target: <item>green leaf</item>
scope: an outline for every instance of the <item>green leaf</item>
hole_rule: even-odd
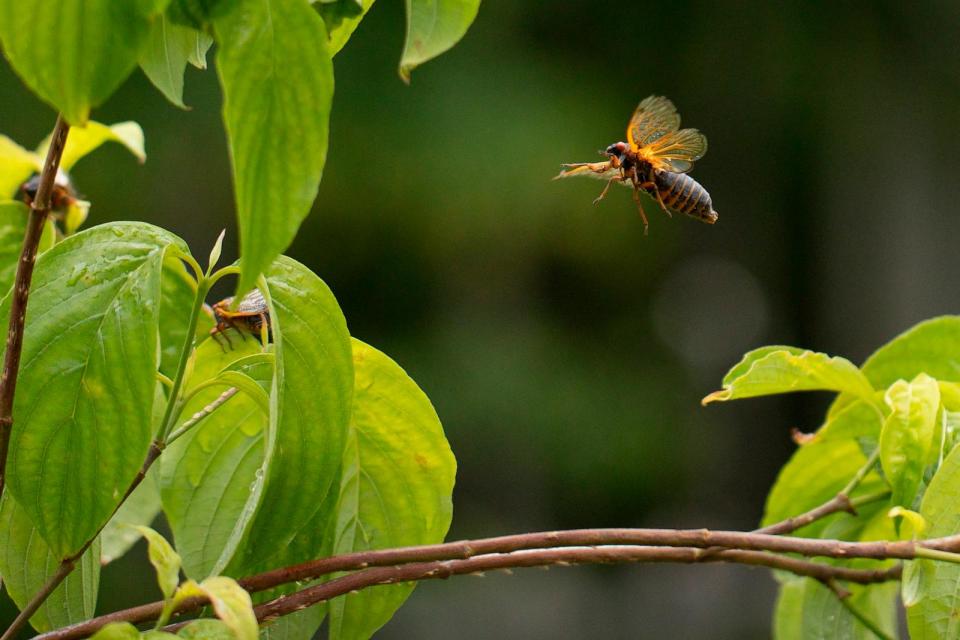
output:
[[[179,583],[179,576],[181,565],[181,560],[168,541],[161,535],[149,527],[140,525],[133,527],[144,536],[148,543],[148,554],[150,562],[156,571],[158,584],[165,599],[171,598],[174,594]]]
[[[315,5],[316,9],[323,18],[328,32],[328,48],[331,56],[335,56],[345,45],[363,18],[372,6],[375,0],[343,0],[334,2],[321,2]]]
[[[705,405],[712,402],[799,391],[821,390],[847,392],[872,401],[874,393],[873,388],[857,367],[844,358],[808,351],[799,352],[795,349],[779,348],[774,350],[768,347],[748,353],[724,378],[723,389],[710,394],[702,400]]]
[[[835,497],[867,461],[854,439],[820,442],[816,441],[800,447],[782,469],[768,496],[763,522],[765,526],[805,512]],[[825,521],[818,521],[799,530],[796,534],[811,537],[825,526]],[[860,492],[870,491],[870,483],[875,483],[878,477],[873,472],[860,487]]]
[[[235,9],[215,20],[218,70],[224,94],[223,115],[230,145],[240,237],[240,278],[237,295],[244,295],[280,253],[288,247],[316,197],[326,158],[330,110],[334,84],[332,63],[326,47],[327,34],[323,21],[305,0],[241,0]]]
[[[100,535],[101,545],[100,563],[105,565],[121,557],[140,539],[141,535],[134,525],[150,525],[159,513],[161,508],[159,484],[159,465],[154,464],[141,484],[121,506]]]
[[[28,207],[21,202],[13,201],[0,202],[0,291],[4,296],[13,284],[30,211]],[[54,246],[56,234],[52,220],[47,219],[37,252],[41,254]]]
[[[223,621],[216,619],[200,619],[191,622],[182,628],[177,633],[178,636],[192,640],[234,640],[235,637],[233,632]]]
[[[215,576],[204,580],[201,584],[191,581],[185,582],[180,588],[177,594],[177,600],[188,597],[200,595],[206,596],[210,601],[218,617],[232,632],[236,640],[257,640],[258,634],[258,623],[253,611],[252,601],[248,593],[237,584],[233,579],[222,576]]]
[[[450,49],[461,39],[475,18],[479,9],[480,0],[406,0],[407,22],[407,32],[399,69],[400,77],[409,83],[411,70]]]
[[[833,592],[816,580],[809,578],[790,580],[782,585],[774,616],[774,639],[779,640],[813,640],[817,639],[876,640],[876,635],[844,607]],[[883,584],[856,591],[849,598],[850,604],[890,635],[896,636],[896,617],[893,602],[896,592],[896,584]]]
[[[75,126],[70,129],[60,164],[61,169],[68,171],[83,157],[89,154],[107,142],[116,142],[128,149],[137,159],[141,163],[145,162],[144,139],[143,131],[138,123],[131,121],[122,122],[111,125],[106,125],[93,121],[88,121],[85,126]],[[37,149],[37,154],[45,158],[50,142],[49,134],[40,144]]]
[[[361,342],[353,340],[356,383],[350,436],[344,456],[334,554],[363,550],[439,543],[443,541],[452,517],[452,493],[456,469],[456,462],[445,437],[438,417],[427,397],[397,364],[379,351]],[[330,639],[367,638],[388,621],[413,590],[414,583],[363,591],[334,599],[329,605]]]
[[[131,624],[127,622],[114,622],[106,625],[91,637],[91,640],[139,640],[140,636],[139,630]]]
[[[903,333],[871,355],[861,368],[864,374],[876,388],[887,388],[899,379],[911,380],[922,372],[939,380],[960,382],[960,320],[960,316],[942,316],[921,323]]]
[[[336,482],[347,433],[354,386],[354,375],[349,334],[344,317],[332,293],[318,277],[301,264],[289,258],[279,257],[267,272],[276,364],[270,425],[262,474],[263,488],[261,496],[254,491],[250,503],[258,506],[240,552],[230,565],[230,574],[244,575],[308,560],[325,544],[313,527],[314,549],[290,547],[291,540],[311,524],[313,517],[329,494],[336,491]]]
[[[5,492],[0,500],[0,569],[6,590],[16,605],[22,608],[54,574],[59,566],[60,556],[52,552],[39,534],[25,511],[9,493]],[[41,607],[30,619],[31,626],[42,632],[90,619],[95,612],[100,573],[99,554],[99,543],[95,541],[89,550],[81,557],[74,570],[58,588],[54,590]]]
[[[928,640],[957,637],[960,633],[960,618],[955,614],[960,607],[960,565],[946,562],[922,562],[920,567],[915,563],[909,563],[904,578],[904,599],[907,606],[907,618],[910,636],[914,640]],[[920,513],[928,523],[924,538],[935,538],[953,535],[960,533],[960,449],[954,449],[943,462],[927,487],[921,504]]]
[[[933,443],[933,438],[937,423],[937,414],[940,402],[939,388],[936,381],[925,374],[920,374],[910,383],[899,379],[887,391],[885,399],[892,412],[884,422],[880,438],[880,459],[883,470],[893,490],[892,504],[911,507],[922,482],[924,466]]]
[[[43,160],[40,156],[25,149],[6,136],[0,135],[0,199],[13,197],[22,183],[26,181],[33,173],[37,172],[42,168]]]
[[[142,0],[118,2],[114,0],[0,0],[0,36],[7,59],[28,87],[62,114],[70,124],[79,125],[86,123],[90,109],[104,102],[119,86],[135,67],[140,49],[148,33],[154,3]]]
[[[143,223],[114,223],[87,230],[58,243],[37,261],[27,319],[8,465],[8,486],[55,553],[65,557],[77,550],[104,525],[145,459],[152,435],[152,410],[156,382],[161,269],[166,248],[183,242],[167,232]],[[0,308],[0,318],[9,314],[9,297]]]
[[[882,428],[884,417],[883,413],[872,404],[862,400],[855,400],[828,418],[824,425],[817,432],[815,438],[816,442],[825,442],[833,440],[849,440],[854,439],[866,441],[875,446],[878,441]]]
[[[263,459],[264,435],[267,419],[255,401],[244,394],[237,394],[167,448],[160,460],[162,501],[186,575],[204,577],[213,573],[216,565],[229,559],[235,546],[228,545],[235,528],[242,529],[252,516],[244,512],[250,490]],[[186,393],[214,378],[224,369],[252,354],[260,353],[260,345],[253,339],[242,340],[234,336],[232,350],[226,350],[213,339],[206,340],[197,347],[189,368],[192,372],[185,384]],[[181,422],[216,399],[227,389],[224,385],[202,389],[186,405],[181,413]],[[260,363],[244,371],[268,387],[272,378],[272,365]]]
[[[183,101],[184,75],[188,62],[201,68],[205,68],[205,54],[212,41],[206,34],[190,27],[174,23],[166,16],[159,16],[153,22],[146,45],[140,55],[139,64],[144,73],[172,104],[181,108],[187,108]]]

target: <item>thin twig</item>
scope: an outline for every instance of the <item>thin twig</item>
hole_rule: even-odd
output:
[[[13,422],[13,407],[22,350],[25,320],[31,283],[39,244],[46,221],[51,208],[51,196],[70,126],[61,115],[57,119],[40,177],[40,181],[36,195],[33,199],[21,252],[17,266],[11,303],[2,373],[0,377],[0,496],[4,490],[6,463]]]
[[[231,398],[238,393],[239,389],[235,387],[230,387],[211,402],[195,413],[171,433],[167,439],[167,446],[173,442],[228,401]]]

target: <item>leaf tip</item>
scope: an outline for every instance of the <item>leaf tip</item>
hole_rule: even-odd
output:
[[[710,393],[701,400],[701,405],[706,406],[712,403],[729,400],[731,396],[731,392],[729,388],[726,388]]]

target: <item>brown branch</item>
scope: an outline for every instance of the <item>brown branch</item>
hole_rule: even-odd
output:
[[[754,551],[728,550],[705,557],[702,549],[664,548],[628,546],[609,546],[596,548],[568,548],[519,551],[507,554],[489,554],[466,559],[428,562],[370,569],[351,574],[259,605],[254,608],[258,621],[266,622],[327,600],[373,586],[432,579],[445,579],[453,576],[524,567],[542,567],[577,564],[672,563],[727,562],[782,569],[823,581],[845,580],[868,584],[898,579],[901,573],[900,566],[879,570],[857,570]]]
[[[815,563],[756,550],[730,549],[707,553],[717,535],[729,536],[726,541],[749,539],[757,546],[757,539],[803,543],[804,539],[735,532],[725,532],[624,529],[596,529],[523,534],[415,547],[357,552],[326,558],[266,572],[239,580],[240,585],[251,592],[258,592],[293,582],[311,580],[342,571],[367,570],[345,577],[364,581],[365,586],[388,583],[399,565],[420,567],[425,577],[397,579],[429,579],[440,575],[426,575],[435,569],[445,571],[450,562],[483,559],[480,566],[467,564],[464,573],[499,568],[535,566],[522,551],[537,554],[552,553],[550,564],[581,562],[601,562],[610,549],[629,549],[616,556],[618,562],[708,562],[721,561],[770,566],[821,579],[836,579],[864,583],[895,579],[899,574],[899,567],[878,571],[868,571]],[[107,623],[122,621],[137,623],[157,619],[164,603],[155,602],[110,614],[40,635],[37,640],[63,640],[86,637]],[[838,551],[834,545],[862,545],[875,543],[844,543],[834,540],[816,540],[830,556],[876,557],[876,550],[870,550],[873,555],[857,556],[844,546]],[[181,613],[196,610],[205,603],[201,598],[183,602],[176,612]],[[649,546],[654,539],[659,546],[672,542],[689,548]],[[342,578],[325,584],[352,585]],[[383,571],[369,575],[370,567],[384,567]],[[588,559],[589,552],[595,552],[600,559]],[[562,556],[565,551],[576,551],[572,557]],[[563,547],[591,547],[591,549],[567,549]]]
[[[39,244],[45,223],[51,208],[52,191],[69,130],[69,125],[61,115],[57,119],[40,177],[40,182],[36,195],[33,199],[14,281],[3,366],[0,376],[0,495],[5,487],[6,462],[13,422],[13,407],[21,357],[25,320],[31,282]]]

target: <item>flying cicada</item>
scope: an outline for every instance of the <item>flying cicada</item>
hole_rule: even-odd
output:
[[[706,153],[707,143],[705,136],[696,129],[679,129],[680,117],[672,102],[665,97],[651,96],[642,101],[634,112],[627,129],[627,142],[617,142],[608,146],[602,154],[608,158],[605,162],[564,164],[564,169],[556,178],[587,176],[608,181],[595,204],[604,198],[610,186],[615,182],[633,188],[634,198],[646,230],[649,223],[640,200],[640,191],[650,194],[668,215],[674,210],[709,224],[715,223],[718,217],[707,190],[687,174],[698,160]]]

